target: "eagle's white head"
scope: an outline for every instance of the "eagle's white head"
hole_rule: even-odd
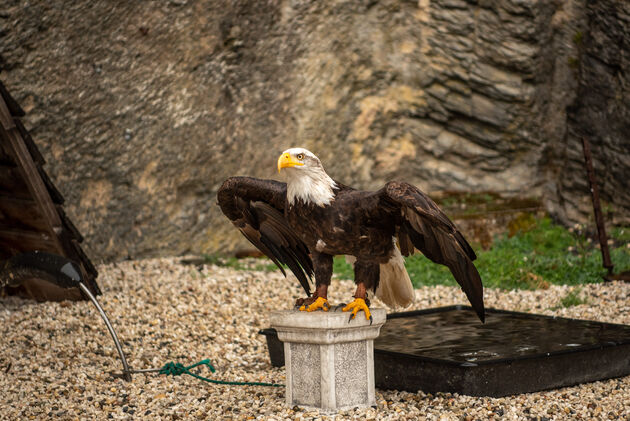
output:
[[[300,199],[305,203],[311,203],[320,206],[324,206],[329,205],[334,198],[334,190],[337,186],[333,179],[326,173],[321,162],[318,157],[306,149],[302,148],[290,148],[283,152],[278,160],[278,171],[286,174],[287,186],[287,199],[289,204],[294,204],[296,199]]]

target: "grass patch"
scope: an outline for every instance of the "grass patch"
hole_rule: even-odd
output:
[[[559,304],[551,308],[551,310],[556,310],[564,308],[567,308],[579,305],[588,303],[588,300],[580,297],[581,288],[577,288],[567,293],[561,300]]]
[[[553,224],[549,218],[536,219],[525,231],[519,231],[510,237],[506,234],[495,240],[491,249],[487,251],[478,251],[478,258],[475,264],[480,273],[484,286],[505,289],[532,289],[547,288],[552,284],[576,285],[602,282],[602,276],[606,273],[601,264],[601,254],[594,243],[581,234],[572,232],[561,226]],[[406,267],[415,287],[438,285],[457,285],[449,270],[444,266],[435,264],[419,253],[406,258]],[[630,240],[630,228],[616,228],[611,231],[611,237],[618,246],[611,247],[611,255],[616,271],[630,269],[630,249],[626,246]],[[334,263],[334,273],[341,278],[353,279],[352,267],[341,257],[336,257]]]
[[[587,300],[580,297],[581,288],[576,288],[568,293],[560,302],[560,306],[557,308],[566,308],[583,304],[587,304]]]
[[[611,238],[621,246],[630,244],[630,227],[613,227],[609,234],[610,238]]]
[[[270,260],[266,258],[258,258],[238,259],[235,257],[224,257],[213,254],[202,254],[203,263],[232,268],[238,270],[271,271],[278,270],[277,266]]]

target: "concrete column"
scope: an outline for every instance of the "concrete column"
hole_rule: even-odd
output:
[[[351,408],[371,406],[375,405],[375,391],[373,343],[386,319],[386,311],[382,309],[371,309],[373,320],[372,326],[361,311],[355,319],[348,322],[350,314],[339,311],[302,312],[295,310],[289,310],[271,313],[271,326],[277,330],[279,340],[284,342],[286,377],[286,401],[289,406],[296,405],[320,409],[327,413]]]

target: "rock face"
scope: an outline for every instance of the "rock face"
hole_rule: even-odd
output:
[[[589,195],[583,193],[589,190],[586,178],[579,176],[584,170],[581,138],[585,136],[590,140],[598,184],[603,193],[604,209],[608,209],[614,222],[629,222],[628,210],[630,203],[630,68],[630,2],[606,0],[588,3],[587,14],[587,25],[583,32],[577,33],[574,40],[579,46],[579,55],[574,58],[579,82],[576,101],[569,107],[566,136],[550,145],[551,164],[552,172],[549,177],[555,179],[557,183],[547,195],[550,199],[549,207],[566,221],[581,220],[592,208]]]
[[[623,0],[582,1],[491,0],[349,1],[260,1],[172,0],[167,2],[53,1],[36,3],[11,0],[0,6],[0,65],[4,82],[28,113],[26,123],[48,161],[47,170],[68,200],[65,208],[79,227],[97,260],[195,252],[227,251],[243,243],[215,204],[215,192],[228,175],[275,177],[275,159],[286,147],[302,145],[318,153],[332,177],[365,188],[376,188],[390,178],[404,178],[427,191],[444,190],[495,191],[508,194],[543,195],[548,208],[562,221],[583,220],[589,209],[585,172],[580,158],[579,135],[591,135],[603,192],[619,220],[629,220],[630,193],[622,188],[629,172],[628,4]]]

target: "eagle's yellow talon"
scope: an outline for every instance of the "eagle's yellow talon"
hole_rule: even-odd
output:
[[[319,309],[321,309],[324,311],[328,311],[330,307],[330,306],[327,299],[320,297],[318,297],[314,302],[307,307],[303,305],[298,309],[301,311],[305,311],[310,312],[315,311]]]
[[[345,312],[352,311],[352,315],[350,316],[350,320],[354,318],[359,311],[364,311],[367,320],[371,320],[371,315],[368,307],[365,302],[363,298],[354,298],[356,299],[341,310]]]

